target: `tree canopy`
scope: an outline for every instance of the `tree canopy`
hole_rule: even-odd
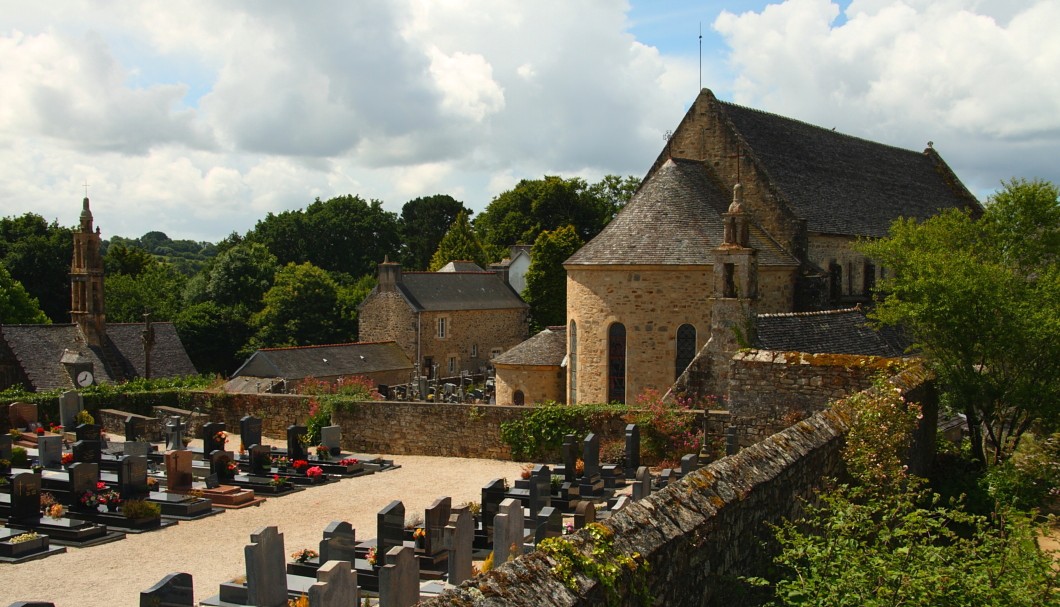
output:
[[[919,223],[906,219],[896,221],[885,239],[860,244],[860,250],[881,263],[886,273],[877,288],[882,297],[871,316],[882,323],[904,327],[939,378],[945,402],[966,415],[975,455],[984,463],[999,463],[1016,447],[1022,434],[1037,423],[1054,430],[1060,418],[1060,268],[1056,262],[1060,249],[1060,211],[1057,186],[1039,181],[1013,180],[987,202],[983,216],[977,220],[968,212],[953,210]]]
[[[473,212],[451,196],[445,195],[435,195],[426,197],[420,197],[409,201],[403,206],[399,222],[399,229],[402,246],[402,266],[412,270],[426,270],[441,241],[460,212],[464,212],[467,216],[471,216]]]
[[[183,289],[187,278],[167,262],[154,262],[137,275],[121,274],[106,277],[104,284],[106,313],[108,322],[142,322],[144,313],[150,313],[153,321],[172,321],[181,309]]]
[[[440,242],[438,248],[432,257],[429,268],[430,271],[437,271],[451,261],[472,261],[484,269],[488,266],[489,262],[486,253],[471,226],[467,214],[461,210]]]
[[[562,265],[564,261],[576,252],[584,243],[569,224],[553,231],[547,231],[540,234],[532,247],[531,262],[526,274],[526,285],[521,296],[530,306],[531,331],[535,333],[548,326],[563,325],[566,320],[566,272]]]
[[[70,289],[69,282],[69,273],[72,254],[72,230],[58,225],[55,221],[48,223],[42,216],[32,213],[27,213],[21,216],[0,219],[0,262],[38,303],[40,307],[53,322],[69,322]]]
[[[309,263],[297,264],[290,263],[276,273],[274,285],[264,294],[264,306],[260,312],[254,315],[251,325],[257,330],[249,348],[313,345],[353,341],[353,319],[344,316],[340,307],[339,288],[335,281],[323,270]]]
[[[51,324],[50,320],[40,308],[37,301],[25,289],[21,283],[11,277],[10,273],[0,264],[0,324]]]

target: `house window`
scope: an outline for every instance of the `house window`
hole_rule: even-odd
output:
[[[696,330],[694,326],[690,324],[683,324],[678,329],[676,336],[676,347],[675,378],[680,377],[696,355]]]
[[[423,367],[424,375],[429,379],[434,378],[434,365],[432,357],[424,357],[424,362]]]
[[[490,354],[490,358],[493,359],[503,353],[503,350],[500,348],[492,348]]]
[[[455,375],[456,371],[457,361],[456,357],[450,356],[448,359],[448,373],[450,376]]]
[[[477,358],[478,356],[478,348],[477,344],[473,344],[471,347],[471,352],[470,354],[471,358]]]
[[[447,317],[441,317],[437,319],[437,336],[439,339],[443,339],[447,338]]]
[[[569,343],[570,352],[568,361],[569,369],[570,403],[577,404],[577,329],[575,321],[570,321],[570,345]]]
[[[608,330],[608,402],[625,403],[626,348],[626,331],[624,325],[620,323],[613,323]]]

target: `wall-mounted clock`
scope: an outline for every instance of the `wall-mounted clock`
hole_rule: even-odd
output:
[[[92,385],[94,379],[92,373],[89,371],[81,371],[77,374],[76,381],[79,387],[86,387]]]

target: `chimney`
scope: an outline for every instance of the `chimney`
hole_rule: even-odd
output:
[[[396,290],[396,285],[402,281],[402,269],[400,264],[395,262],[390,262],[388,256],[378,266],[378,286],[380,292],[392,292]]]

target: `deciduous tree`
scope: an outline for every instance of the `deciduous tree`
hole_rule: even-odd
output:
[[[50,320],[40,308],[36,299],[32,297],[18,281],[13,279],[8,271],[0,264],[0,324],[50,324]]]
[[[566,316],[566,272],[562,266],[563,262],[577,251],[583,244],[573,227],[569,225],[551,231],[547,231],[540,234],[532,247],[531,262],[526,274],[526,285],[521,296],[530,306],[531,331],[535,333],[548,326],[565,324]]]
[[[488,260],[485,252],[470,224],[466,213],[460,212],[440,242],[437,250],[432,257],[429,270],[436,271],[451,261],[472,261],[484,269],[488,266]]]
[[[447,195],[436,195],[409,200],[403,207],[399,221],[399,228],[403,249],[402,264],[409,270],[424,270],[428,268],[433,255],[437,250],[440,243],[459,213],[463,211],[469,217],[473,213],[459,201]]]

